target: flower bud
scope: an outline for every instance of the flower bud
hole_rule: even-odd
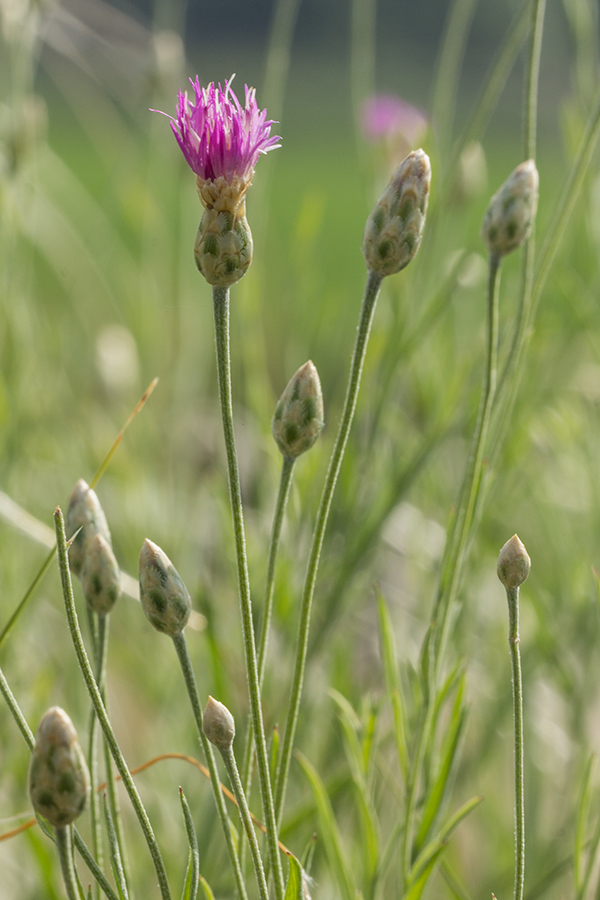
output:
[[[231,183],[221,176],[213,181],[207,181],[197,178],[198,191],[205,210],[199,226],[194,245],[194,254],[197,267],[210,285],[227,286],[238,281],[246,272],[252,262],[253,246],[252,236],[245,214],[245,205],[244,194],[250,184],[237,177]]]
[[[286,457],[294,459],[311,448],[324,427],[324,416],[322,392],[318,373],[311,360],[301,366],[290,380],[276,407],[272,422],[272,430],[273,436],[282,454]]]
[[[527,578],[530,570],[531,561],[524,545],[516,534],[502,547],[498,558],[497,571],[499,579],[507,590],[518,588]]]
[[[89,608],[99,615],[105,615],[111,610],[119,597],[121,592],[119,567],[111,547],[102,535],[96,534],[87,542],[81,577],[83,593]]]
[[[502,256],[521,246],[530,235],[536,215],[538,198],[539,178],[534,160],[530,159],[517,167],[490,201],[483,220],[481,234],[491,253]]]
[[[412,260],[418,250],[424,225],[429,195],[431,176],[430,159],[420,148],[410,153],[399,165],[368,219],[363,238],[362,251],[369,269],[383,277],[399,272]]]
[[[156,544],[146,539],[141,550],[139,560],[139,574],[140,598],[144,612],[154,628],[173,637],[182,632],[189,619],[191,611],[191,598],[181,578],[168,557]]]
[[[83,566],[85,556],[86,546],[90,538],[99,533],[111,545],[111,536],[105,516],[96,494],[83,479],[78,479],[70,497],[66,515],[65,526],[68,539],[81,527],[81,530],[69,548],[69,561],[72,572],[79,576]]]
[[[225,705],[209,696],[203,715],[203,729],[205,734],[209,741],[215,745],[221,752],[229,750],[232,746],[235,735],[235,722],[232,715]]]
[[[29,792],[34,809],[56,827],[66,826],[75,820],[83,811],[87,803],[90,787],[89,773],[74,727],[68,715],[60,707],[53,707],[45,713],[39,724],[29,770]]]

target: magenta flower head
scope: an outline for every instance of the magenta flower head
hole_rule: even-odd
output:
[[[252,260],[252,237],[245,215],[245,194],[250,184],[259,156],[279,146],[280,137],[271,135],[272,120],[267,120],[266,110],[259,110],[253,88],[245,87],[245,106],[241,104],[231,88],[231,79],[225,82],[225,88],[211,82],[207,88],[202,88],[197,77],[195,82],[189,79],[194,91],[193,99],[185,92],[179,92],[176,118],[171,117],[171,127],[188,165],[196,175],[198,192],[205,209],[195,242],[194,251],[197,267],[211,285],[230,285],[244,275]]]

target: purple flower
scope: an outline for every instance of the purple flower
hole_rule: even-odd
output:
[[[178,92],[177,118],[171,117],[171,127],[187,162],[201,181],[215,181],[220,177],[232,183],[237,177],[249,182],[260,154],[280,146],[280,136],[271,136],[271,127],[275,122],[266,119],[266,110],[259,110],[256,101],[254,88],[245,87],[245,107],[241,105],[230,86],[232,78],[225,82],[225,90],[211,82],[206,89],[201,86],[197,77],[195,82],[190,79],[195,96],[192,100],[187,93]]]
[[[427,119],[422,112],[397,96],[390,94],[375,94],[368,98],[364,105],[362,112],[362,125],[364,133],[371,141],[403,139],[410,146],[418,144],[427,129]]]

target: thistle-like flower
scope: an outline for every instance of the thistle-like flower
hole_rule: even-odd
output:
[[[96,534],[87,542],[84,561],[81,573],[81,578],[83,593],[89,608],[99,615],[105,615],[111,610],[119,597],[121,592],[119,567],[111,547],[102,535]]]
[[[431,176],[430,159],[420,148],[412,152],[401,162],[367,220],[363,240],[362,251],[369,269],[383,277],[399,272],[412,260],[418,250],[424,225],[429,195]]]
[[[497,561],[497,573],[500,580],[506,590],[513,590],[519,587],[527,578],[530,570],[531,560],[522,542],[515,533],[502,547]]]
[[[174,566],[162,549],[146,538],[141,550],[139,560],[139,575],[140,599],[145,614],[154,628],[173,637],[182,632],[188,622],[191,611],[191,599],[186,587]]]
[[[195,241],[194,252],[197,267],[210,284],[223,286],[233,284],[244,275],[252,260],[252,237],[245,215],[245,194],[251,182],[255,166],[260,155],[279,146],[280,137],[271,135],[272,120],[267,120],[265,111],[258,108],[254,89],[245,85],[245,106],[241,105],[231,87],[231,78],[223,89],[211,82],[207,88],[202,88],[197,77],[195,82],[190,79],[195,97],[190,99],[187,91],[178,95],[177,118],[171,117],[171,127],[187,162],[196,175],[198,192],[205,209]]]
[[[84,479],[79,479],[76,484],[70,496],[65,523],[67,536],[71,537],[80,527],[81,530],[69,548],[69,561],[72,572],[79,576],[83,568],[87,544],[94,535],[99,534],[111,545],[111,537],[106,518],[95,491],[91,489]]]
[[[56,827],[63,827],[74,821],[84,810],[89,796],[90,782],[86,761],[80,746],[75,729],[68,715],[60,707],[53,707],[44,714],[39,724],[29,772],[29,792],[34,809]]]
[[[288,458],[295,459],[313,446],[324,426],[323,398],[318,373],[313,363],[309,359],[291,378],[277,405],[272,422],[272,430],[273,436],[282,454]]]
[[[232,746],[235,735],[235,722],[231,713],[224,704],[209,696],[203,715],[203,730],[209,741],[221,751],[228,751]]]
[[[499,256],[503,256],[520,247],[528,238],[532,230],[537,210],[539,178],[534,159],[530,159],[517,166],[495,195],[491,199],[483,220],[481,234],[491,253]]]

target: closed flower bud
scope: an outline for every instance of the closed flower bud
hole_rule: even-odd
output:
[[[239,177],[230,182],[221,176],[214,181],[203,181],[197,177],[198,192],[205,208],[194,243],[194,255],[197,267],[210,285],[227,286],[238,281],[246,272],[252,262],[253,244],[251,232],[245,214],[244,194],[248,186]]]
[[[85,759],[79,743],[75,729],[68,715],[60,707],[53,707],[46,712],[39,724],[29,772],[29,792],[34,809],[56,827],[66,826],[75,820],[83,811],[87,803],[90,787],[89,775]]]
[[[70,497],[65,522],[67,537],[70,538],[80,527],[81,530],[69,548],[69,561],[72,572],[79,576],[83,566],[87,542],[95,535],[99,534],[111,545],[111,536],[105,516],[96,494],[83,479],[78,479]]]
[[[502,547],[498,558],[497,571],[499,579],[507,590],[518,588],[527,578],[530,570],[531,561],[524,545],[516,534]]]
[[[410,153],[399,165],[368,219],[363,238],[362,250],[368,269],[384,277],[401,271],[413,258],[418,250],[424,225],[429,195],[431,176],[430,159],[420,148]]]
[[[298,369],[289,382],[277,405],[272,422],[272,430],[273,436],[282,454],[286,457],[294,459],[311,448],[324,427],[324,416],[322,392],[318,373],[311,360]]]
[[[83,566],[81,573],[82,589],[88,606],[99,615],[108,614],[121,594],[120,580],[120,570],[111,547],[102,535],[96,533],[87,543]]]
[[[232,715],[225,705],[209,696],[203,715],[203,729],[206,736],[211,743],[217,747],[221,752],[229,750],[232,746],[235,735],[235,722]]]
[[[171,636],[181,633],[186,625],[191,614],[191,598],[180,576],[168,557],[156,544],[146,539],[141,550],[139,560],[139,574],[140,598],[144,612],[154,628]]]
[[[500,256],[506,255],[523,244],[530,235],[536,215],[538,198],[539,178],[534,160],[530,159],[517,167],[511,174],[496,194],[491,199],[484,217],[481,234],[491,253]]]

